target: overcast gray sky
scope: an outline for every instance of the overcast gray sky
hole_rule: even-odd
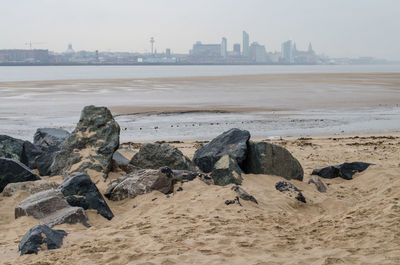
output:
[[[26,42],[32,41],[34,48],[46,48],[56,51],[65,51],[68,43],[72,43],[75,50],[128,51],[144,52],[150,49],[149,39],[153,36],[156,42],[158,52],[170,47],[173,52],[187,53],[197,39],[205,43],[219,43],[222,37],[227,37],[229,51],[233,44],[241,42],[242,30],[246,30],[250,35],[250,41],[256,41],[265,45],[268,51],[280,50],[280,44],[287,39],[295,39],[298,49],[307,49],[308,42],[312,42],[314,49],[319,53],[324,53],[333,57],[352,56],[369,56],[400,60],[400,0],[394,0],[177,0],[0,0],[0,49],[15,48],[27,48]]]

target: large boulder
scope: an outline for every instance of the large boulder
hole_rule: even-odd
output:
[[[156,171],[152,169],[144,170],[139,170],[138,172],[129,174],[111,184],[104,195],[111,200],[116,201],[122,200],[126,198],[134,198],[138,195],[149,193],[155,190],[159,191],[165,194],[171,193],[173,190],[173,180],[174,176],[172,171],[169,167],[164,167]]]
[[[39,249],[42,249],[45,244],[47,249],[57,249],[61,247],[64,237],[68,234],[63,230],[54,230],[49,227],[45,225],[38,225],[30,229],[24,236],[20,242],[18,247],[21,255],[28,254],[37,254]]]
[[[40,177],[35,174],[28,168],[23,164],[20,162],[10,159],[4,158],[0,158],[0,191],[1,193],[6,186],[6,185],[10,183],[22,182],[29,181],[33,181],[40,180]]]
[[[65,199],[60,190],[47,190],[32,195],[21,202],[15,209],[15,218],[18,218],[22,216],[31,216],[42,221],[40,222],[51,227],[57,225],[65,223],[73,224],[77,223],[81,223],[85,226],[89,226],[88,218],[82,207],[71,207]]]
[[[112,165],[112,159],[113,153],[119,148],[119,138],[120,128],[118,124],[114,119],[110,111],[105,107],[86,106],[82,111],[80,119],[75,129],[61,147],[60,151],[55,158],[51,170],[52,175],[60,175],[67,176],[74,172],[83,172],[89,169],[104,173],[104,177],[107,177],[108,173],[111,169]]]
[[[228,131],[227,131],[213,139],[212,141],[205,145],[200,148],[195,152],[193,160],[196,165],[204,172],[208,173],[213,170],[214,166],[221,157],[225,155],[228,155],[234,159],[240,167],[246,158],[247,154],[247,144],[251,134],[247,131],[234,128]]]
[[[101,194],[94,183],[92,181],[87,173],[80,173],[82,174],[72,175],[65,179],[61,185],[58,188],[64,195],[68,203],[72,206],[76,206],[81,207],[86,210],[87,209],[95,209],[101,215],[109,220],[111,220],[114,216],[112,212]]]
[[[69,137],[70,133],[67,131],[63,129],[53,128],[39,128],[34,135],[34,144],[43,147],[47,148],[52,147],[58,147]]]
[[[293,157],[289,151],[282,147],[274,144],[263,142],[251,142],[251,140],[248,144],[248,153],[247,158],[243,164],[243,169],[245,173],[256,174],[262,174],[275,175],[283,177],[287,179],[292,179],[303,180],[304,171],[301,165],[297,159]]]
[[[35,145],[28,141],[25,141],[18,139],[5,135],[0,135],[0,157],[12,159],[20,162],[32,169],[36,169],[36,164],[35,160],[42,152],[41,148]]]
[[[214,166],[214,168],[210,174],[210,175],[214,181],[214,184],[217,185],[224,186],[230,184],[235,184],[239,185],[242,183],[241,170],[240,168],[234,159],[228,155],[223,155]]]
[[[161,167],[166,166],[172,169],[181,170],[194,170],[195,166],[189,158],[183,155],[181,151],[174,147],[170,145],[166,144],[151,143],[147,143],[142,145],[138,153],[133,156],[130,162],[133,166],[144,169],[158,169]]]
[[[23,154],[23,146],[25,141],[18,139],[5,135],[0,135],[0,157],[12,159],[17,161],[21,161]]]
[[[42,180],[38,180],[36,181],[30,181],[14,183],[10,183],[4,188],[3,193],[2,191],[3,196],[9,197],[13,195],[15,192],[19,191],[23,191],[28,193],[33,194],[37,193],[41,191],[53,189],[57,188],[59,185],[57,182],[53,181]]]
[[[50,175],[51,171],[50,169],[55,157],[60,150],[60,147],[65,141],[68,137],[70,135],[68,131],[62,129],[50,128],[38,128],[34,136],[34,146],[41,148],[41,153],[35,157],[35,162],[34,166],[39,170],[40,175]]]
[[[312,175],[317,175],[323,178],[327,178],[330,179],[338,177],[340,177],[347,180],[351,180],[353,175],[358,172],[361,172],[367,169],[372,164],[363,162],[354,162],[350,163],[345,163],[337,165],[329,166],[324,168],[316,169],[313,170]]]

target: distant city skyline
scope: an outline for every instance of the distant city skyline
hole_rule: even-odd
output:
[[[334,57],[351,57],[370,56],[392,60],[400,60],[398,45],[400,38],[400,1],[392,0],[358,0],[348,1],[342,0],[330,1],[310,0],[306,1],[290,0],[275,1],[261,0],[250,0],[245,2],[237,0],[201,1],[179,0],[158,0],[138,1],[118,0],[111,2],[106,0],[66,1],[36,0],[3,0],[0,12],[0,49],[26,49],[30,48],[47,49],[58,52],[66,52],[68,44],[72,43],[75,50],[104,51],[150,52],[150,38],[155,37],[154,50],[163,51],[170,47],[172,53],[187,53],[196,41],[207,43],[220,43],[222,37],[227,38],[227,49],[232,50],[235,43],[242,43],[242,31],[245,30],[250,36],[250,43],[257,42],[263,45],[268,52],[280,51],[282,43],[290,39],[295,40],[299,50],[307,50],[310,41],[317,52]]]

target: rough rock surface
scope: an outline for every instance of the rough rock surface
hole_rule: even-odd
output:
[[[33,181],[40,180],[40,177],[35,174],[28,168],[23,164],[17,161],[5,158],[0,158],[0,192],[2,192],[6,185],[10,183],[22,182],[29,181]]]
[[[345,163],[338,165],[329,166],[324,168],[318,169],[314,169],[312,173],[312,175],[317,175],[323,178],[327,178],[330,179],[338,177],[340,177],[347,180],[351,180],[353,175],[358,172],[361,172],[367,169],[372,164],[368,163],[360,162],[354,162],[350,163]]]
[[[58,190],[47,190],[32,195],[27,198],[20,203],[15,209],[15,218],[22,216],[32,216],[36,218],[36,219],[40,219],[42,223],[47,225],[51,227],[57,225],[64,223],[71,223],[69,224],[81,223],[86,226],[90,226],[88,222],[88,218],[86,214],[82,208],[78,207],[71,207],[64,198],[62,193]]]
[[[66,130],[53,128],[38,128],[34,136],[34,143],[37,149],[39,147],[41,151],[34,159],[34,167],[30,168],[37,168],[42,176],[52,174],[50,169],[55,157],[60,150],[60,147],[65,141],[68,138],[69,134]]]
[[[247,193],[244,189],[237,185],[236,185],[231,188],[231,189],[236,192],[237,196],[241,199],[248,201],[251,201],[257,204],[258,204],[257,200],[251,195]]]
[[[101,194],[94,183],[93,183],[88,174],[84,173],[80,173],[82,174],[72,175],[65,179],[61,185],[58,188],[64,195],[68,203],[72,206],[76,206],[81,207],[86,210],[87,209],[95,209],[101,215],[109,220],[111,220],[114,216],[112,212]]]
[[[34,144],[43,147],[47,148],[57,146],[55,147],[59,147],[69,136],[71,134],[67,131],[62,129],[52,128],[39,128],[34,135]]]
[[[174,147],[170,145],[166,144],[157,144],[147,143],[142,145],[138,153],[133,156],[130,162],[134,166],[144,169],[158,169],[161,167],[166,166],[172,169],[181,170],[194,170],[195,166],[191,160],[187,157],[183,155],[181,151]]]
[[[86,227],[90,227],[89,221],[84,209],[80,207],[67,207],[59,210],[42,219],[40,223],[52,227],[56,225],[65,224],[63,223],[72,224],[80,223]]]
[[[10,183],[4,188],[3,192],[3,196],[9,197],[13,195],[15,192],[20,191],[29,192],[27,193],[34,194],[43,191],[57,188],[59,185],[57,182],[53,181],[42,180],[39,180],[35,181],[30,181],[14,183]]]
[[[195,178],[199,178],[202,181],[208,185],[213,185],[214,183],[213,179],[209,176],[206,174],[199,172],[184,170],[172,170],[174,175],[174,182],[180,182],[191,181],[195,179]]]
[[[210,174],[210,175],[214,181],[214,184],[217,185],[224,186],[230,184],[236,184],[240,185],[242,183],[241,170],[240,168],[234,159],[228,155],[223,155],[214,166],[214,168]]]
[[[306,199],[305,198],[301,192],[297,187],[290,183],[285,181],[280,181],[275,184],[275,188],[279,191],[286,194],[291,197],[294,197],[301,202],[306,203]]]
[[[67,176],[74,172],[83,172],[88,169],[91,169],[99,172],[103,172],[106,178],[112,166],[112,159],[113,153],[119,148],[119,138],[120,128],[118,124],[114,119],[110,111],[105,107],[86,106],[82,111],[80,119],[75,129],[61,147],[60,151],[56,156],[53,164],[51,168],[52,175],[59,175]]]
[[[281,146],[264,142],[251,142],[251,140],[248,144],[248,153],[247,158],[244,163],[242,169],[243,167],[244,172],[252,174],[264,174],[275,175],[283,177],[287,179],[292,179],[303,180],[303,176],[304,174],[302,166],[296,158],[294,158],[290,152]]]
[[[317,176],[312,176],[310,180],[309,178],[308,184],[314,183],[316,186],[318,191],[322,193],[324,193],[328,190],[327,189],[325,185]]]
[[[119,179],[110,185],[105,194],[105,196],[111,200],[116,201],[122,200],[126,198],[134,198],[138,195],[140,195],[152,192],[153,190],[157,190],[165,194],[171,193],[173,190],[173,173],[171,169],[167,167],[164,167],[158,170],[149,169],[145,170],[140,170],[137,172],[129,174],[123,178]]]
[[[210,142],[196,150],[193,160],[196,165],[204,172],[208,173],[213,170],[214,166],[221,157],[225,155],[228,155],[234,159],[240,167],[245,159],[247,155],[247,144],[251,134],[247,131],[234,128],[230,130],[223,133],[215,138]]]
[[[69,207],[69,205],[65,199],[64,199],[63,195],[60,191],[52,189],[53,190],[48,190],[37,193],[32,195],[28,197],[19,204],[15,209],[15,218],[22,216],[32,216],[36,218],[36,219],[40,219],[45,217],[61,209]]]
[[[23,147],[24,141],[19,139],[16,139],[12,137],[5,135],[0,135],[0,157],[12,159],[17,161],[21,161],[22,160],[23,152]]]
[[[33,253],[37,254],[39,249],[42,249],[44,243],[47,249],[56,249],[61,247],[64,237],[68,234],[63,230],[54,230],[49,227],[45,225],[39,225],[31,228],[24,236],[20,242],[18,247],[21,255],[28,254],[33,254]]]

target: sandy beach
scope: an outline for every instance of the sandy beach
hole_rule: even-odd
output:
[[[40,252],[36,255],[19,256],[17,246],[24,233],[39,221],[31,217],[14,218],[14,207],[29,194],[19,192],[11,197],[0,196],[0,228],[2,232],[0,242],[1,264],[226,264],[314,264],[318,265],[337,264],[400,264],[400,258],[400,170],[399,157],[400,133],[388,134],[276,139],[271,142],[286,147],[301,163],[305,172],[304,181],[290,181],[301,189],[308,202],[304,204],[286,196],[275,190],[274,184],[283,178],[266,175],[244,175],[243,188],[257,198],[259,205],[244,201],[242,207],[236,204],[227,206],[224,201],[235,197],[229,187],[209,186],[198,180],[182,184],[183,191],[175,192],[169,199],[163,193],[155,192],[118,202],[106,201],[116,216],[109,222],[91,210],[87,210],[92,227],[88,229],[81,225],[59,225],[54,228],[67,230],[68,235],[60,249]],[[307,184],[311,171],[315,168],[351,161],[369,162],[376,164],[363,172],[355,175],[353,180],[336,179],[324,180],[328,188],[327,193],[319,193],[314,184]],[[103,193],[109,182],[123,173],[114,171],[105,183],[99,174],[89,172],[92,178]],[[172,143],[191,158],[199,143],[195,142]],[[51,179],[61,182],[60,176]]]

